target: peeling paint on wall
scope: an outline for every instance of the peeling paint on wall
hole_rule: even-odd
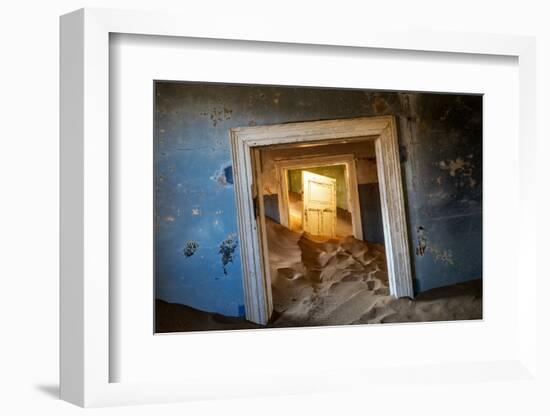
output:
[[[422,226],[418,226],[417,229],[417,238],[416,255],[419,256],[424,256],[426,249],[427,243],[427,239],[426,237],[424,228]]]
[[[436,260],[448,265],[454,265],[455,263],[454,264],[453,254],[451,250],[441,250],[436,247],[429,247],[428,249],[430,253],[434,256],[435,260]]]
[[[468,186],[472,188],[477,184],[476,180],[472,177],[473,173],[474,166],[470,160],[466,160],[462,157],[458,157],[453,160],[444,160],[437,162],[440,169],[448,171],[449,175],[453,180],[454,185],[459,187]],[[468,154],[467,159],[473,158],[473,154]],[[439,185],[441,182],[439,176],[438,181]]]
[[[183,251],[184,256],[186,257],[190,257],[195,253],[199,246],[198,242],[197,242],[193,240],[189,240],[191,241],[187,241],[185,247]]]
[[[222,108],[218,108],[214,107],[211,111],[207,112],[200,112],[201,115],[209,118],[212,123],[212,126],[215,127],[221,122],[228,120],[230,120],[232,115],[233,111],[224,107]]]
[[[233,176],[232,165],[231,160],[227,162],[223,163],[220,167],[210,178],[216,182],[220,187],[225,187],[233,185]]]
[[[416,234],[417,240],[415,251],[416,255],[422,257],[427,253],[429,253],[433,256],[435,260],[443,263],[447,265],[454,265],[453,254],[451,250],[442,250],[432,245],[428,246],[428,239],[426,231],[423,226],[418,226]]]
[[[236,247],[237,249],[237,234],[233,233],[228,236],[228,238],[221,243],[219,249],[219,253],[221,256],[221,260],[222,262],[224,275],[227,275],[227,270],[226,268],[229,263],[233,263]]]

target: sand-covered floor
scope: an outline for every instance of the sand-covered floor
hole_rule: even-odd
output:
[[[290,230],[268,219],[267,226],[270,266],[272,281],[274,309],[272,325],[278,327],[403,322],[482,319],[481,280],[430,291],[420,295],[414,300],[393,298],[389,293],[384,246],[357,240],[351,236],[340,239],[319,240]]]
[[[317,240],[289,230],[268,219],[267,228],[274,307],[273,317],[267,327],[281,327],[408,322],[445,321],[482,319],[482,287],[480,279],[460,284],[434,289],[418,294],[415,299],[397,299],[389,295],[384,246],[377,244],[368,243],[349,237],[331,240]],[[227,317],[219,314],[197,310],[185,305],[169,303],[157,299],[155,315],[156,332],[175,332],[266,328],[246,321],[244,318]]]
[[[169,303],[156,298],[155,309],[155,333],[183,332],[192,331],[228,330],[243,329],[254,329],[264,327],[247,321],[243,318],[235,317],[230,317],[219,314],[203,311],[181,304],[173,303]]]

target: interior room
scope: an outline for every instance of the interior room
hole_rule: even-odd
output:
[[[155,332],[165,332],[305,326],[482,319],[482,96],[461,94],[442,94],[321,88],[158,81],[155,86]],[[237,193],[243,170],[238,167],[230,139],[232,129],[285,127],[293,123],[388,117],[395,119],[395,156],[391,161],[402,173],[383,172],[402,187],[403,229],[411,272],[411,296],[392,295],[391,247],[387,243],[387,212],[381,208],[394,193],[383,195],[377,150],[372,136],[350,136],[346,139],[303,143],[297,135],[295,142],[257,147],[261,174],[248,174],[262,184],[258,192],[262,203],[265,232],[255,250],[264,257],[272,306],[266,325],[249,319],[250,288],[246,286],[250,258],[244,251],[243,229],[261,228],[253,209],[244,217]]]

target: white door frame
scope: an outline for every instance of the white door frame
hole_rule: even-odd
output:
[[[320,166],[339,165],[344,165],[346,170],[346,179],[348,206],[352,216],[352,226],[353,236],[361,241],[363,237],[357,180],[356,169],[356,162],[353,154],[337,154],[328,156],[313,156],[279,160],[274,162],[277,174],[278,186],[278,202],[280,221],[281,225],[289,228],[288,170]]]
[[[397,297],[413,297],[412,277],[403,189],[395,118],[390,116],[356,118],[236,128],[230,130],[231,147],[242,265],[246,318],[250,321],[265,325],[270,317],[272,309],[271,288],[267,256],[266,235],[263,199],[258,197],[261,193],[254,178],[253,169],[258,169],[258,151],[253,153],[254,148],[278,144],[299,143],[339,139],[344,141],[368,137],[375,141],[377,169],[379,182],[390,293]]]

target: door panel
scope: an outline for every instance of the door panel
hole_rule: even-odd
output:
[[[303,200],[303,230],[313,235],[334,237],[336,228],[336,180],[331,178],[306,171],[302,171],[302,179],[304,195]]]
[[[326,236],[335,237],[336,221],[336,210],[323,210],[321,216],[322,226],[322,230],[320,234]]]

